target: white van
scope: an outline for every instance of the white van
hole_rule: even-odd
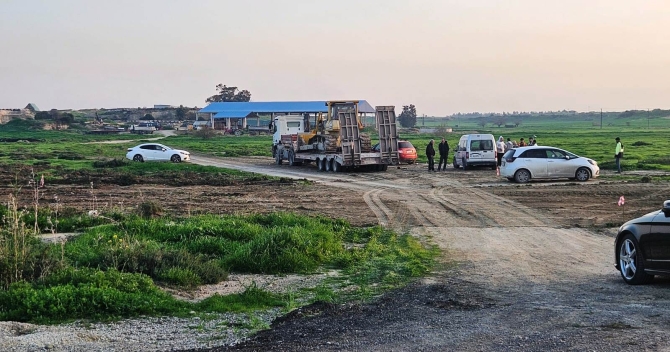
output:
[[[460,139],[454,155],[453,164],[455,168],[461,168],[466,169],[471,166],[489,166],[493,169],[497,169],[496,142],[494,136],[491,134],[470,134],[468,135],[463,135]]]

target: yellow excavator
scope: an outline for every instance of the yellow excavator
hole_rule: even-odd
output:
[[[337,152],[341,151],[343,142],[351,142],[360,141],[360,148],[361,152],[371,152],[371,140],[368,134],[359,133],[364,127],[362,123],[358,108],[359,101],[354,100],[350,101],[343,100],[341,101],[331,101],[325,102],[328,108],[326,113],[319,113],[315,115],[315,119],[314,128],[298,134],[298,139],[299,149],[306,149],[310,148],[326,152]],[[305,126],[311,126],[308,115],[306,117]]]

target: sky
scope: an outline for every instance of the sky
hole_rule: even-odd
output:
[[[459,112],[493,112],[571,110],[583,111],[670,108],[670,0],[341,0],[335,1],[293,0],[0,0],[0,108],[21,108],[31,101],[43,110],[130,107],[148,107],[159,104],[205,107],[205,99],[216,93],[215,86],[220,83],[251,91],[253,101],[365,99],[373,105],[415,105],[419,114],[442,116]]]

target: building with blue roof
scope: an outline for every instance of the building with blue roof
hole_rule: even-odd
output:
[[[208,117],[215,129],[229,129],[235,126],[239,128],[247,128],[247,119],[252,118],[256,119],[256,125],[260,126],[261,115],[267,116],[272,120],[275,115],[294,114],[311,114],[326,113],[328,109],[325,101],[281,101],[279,102],[219,102],[211,103],[197,112],[196,116],[200,116],[204,115]],[[375,109],[365,100],[359,100],[359,112],[365,114],[370,113],[374,113]]]

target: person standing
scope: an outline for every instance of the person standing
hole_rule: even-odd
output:
[[[506,151],[510,150],[514,148],[514,144],[516,144],[512,142],[510,138],[507,138],[506,147]]]
[[[532,146],[536,146],[537,144],[537,140],[536,140],[537,138],[534,134],[531,138],[530,136],[529,143],[529,145]]]
[[[624,148],[621,142],[619,137],[614,138],[616,142],[615,153],[615,159],[617,171],[617,173],[621,173],[622,171],[621,167],[620,160],[623,156]]]
[[[449,146],[447,141],[443,138],[442,139],[438,146],[438,150],[440,158],[439,160],[438,167],[437,171],[439,171],[443,168],[444,171],[446,171],[449,151]]]
[[[505,152],[506,144],[505,144],[503,136],[500,136],[496,146],[497,156],[497,166],[500,168],[503,155]]]
[[[434,166],[434,155],[435,157],[434,141],[432,138],[426,148],[426,155],[428,159],[428,171],[435,171]]]
[[[520,138],[519,147],[523,147],[527,146],[525,141],[524,138]]]

